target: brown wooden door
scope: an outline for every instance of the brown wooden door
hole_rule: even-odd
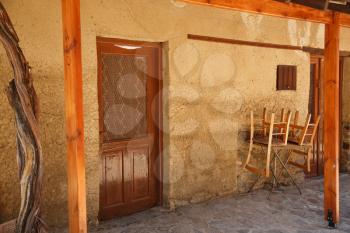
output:
[[[309,112],[313,115],[311,120],[313,123],[318,115],[323,116],[323,90],[322,86],[323,74],[323,63],[324,61],[323,56],[311,56],[310,67],[310,91],[309,108]],[[311,161],[311,171],[309,174],[306,169],[306,172],[307,176],[312,177],[319,176],[323,174],[323,169],[324,165],[323,160],[323,118],[321,118],[318,131],[315,139],[313,153],[313,157]]]
[[[323,116],[324,96],[323,93],[323,88],[324,58],[322,55],[312,55],[310,62],[310,90],[309,111],[312,115],[312,119],[313,123],[315,118],[318,114],[319,115]],[[317,135],[315,138],[314,146],[313,155],[311,166],[311,172],[309,173],[305,171],[308,177],[312,177],[319,176],[323,175],[324,164],[323,149],[323,117],[321,119]],[[340,57],[340,80],[342,80],[343,63],[343,59]],[[340,123],[341,121],[341,107],[340,109]],[[340,135],[340,139],[339,143],[341,144],[341,132]]]
[[[106,219],[126,215],[153,207],[160,201],[161,192],[160,181],[156,178],[160,176],[160,134],[159,127],[160,121],[160,92],[161,80],[160,69],[161,49],[159,44],[135,42],[112,39],[97,38],[98,66],[98,77],[100,132],[100,146],[102,161],[102,179],[100,183],[100,204],[99,219]]]

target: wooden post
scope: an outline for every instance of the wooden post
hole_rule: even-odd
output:
[[[67,145],[68,191],[69,233],[87,233],[86,214],[86,193],[85,174],[84,151],[84,138],[83,115],[82,75],[81,41],[80,20],[80,0],[62,0],[63,29],[64,49],[64,70],[65,92],[66,129]]]
[[[324,77],[324,205],[325,217],[327,221],[328,212],[332,211],[333,218],[334,222],[339,223],[339,144],[339,109],[340,105],[339,94],[340,87],[339,78],[339,38],[340,34],[339,17],[338,13],[334,13],[333,22],[326,25],[325,36],[325,60],[324,64],[325,66],[324,70],[325,74]]]

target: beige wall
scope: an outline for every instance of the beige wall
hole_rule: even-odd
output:
[[[204,200],[236,192],[246,179],[239,178],[237,182],[237,176],[245,177],[235,165],[245,154],[244,150],[237,150],[243,145],[241,133],[246,123],[246,115],[252,107],[261,110],[263,105],[275,110],[283,106],[301,110],[304,115],[307,110],[309,79],[308,54],[300,52],[193,41],[186,40],[187,33],[246,40],[317,47],[323,47],[324,26],[320,25],[276,18],[253,15],[226,10],[177,3],[172,0],[106,0],[102,1],[82,0],[82,25],[84,92],[87,177],[87,198],[89,219],[95,223],[98,209],[100,166],[99,161],[98,134],[98,114],[96,70],[96,35],[147,41],[167,42],[165,48],[165,57],[168,62],[164,69],[165,77],[164,111],[165,123],[165,188],[164,193],[166,204],[172,207]],[[59,1],[29,0],[3,0],[3,4],[7,8],[21,41],[21,46],[33,69],[33,75],[41,104],[41,128],[45,168],[43,214],[50,225],[66,224],[66,163],[64,125],[62,35],[61,30],[61,15]],[[18,206],[18,184],[16,173],[13,120],[3,92],[0,96],[1,105],[0,166],[0,222],[15,217]],[[298,66],[298,90],[294,92],[275,92],[275,74],[277,64],[293,64]],[[0,64],[1,88],[5,88],[6,80],[12,75],[3,50],[0,54]],[[350,30],[342,31],[342,38],[350,39]],[[342,40],[341,48],[350,50],[350,44]]]

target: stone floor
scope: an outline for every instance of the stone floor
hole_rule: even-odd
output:
[[[340,178],[341,180],[341,216],[342,220],[337,230],[330,230],[326,228],[326,223],[323,219],[323,187],[322,179],[315,179],[309,180],[302,186],[303,194],[301,197],[293,187],[285,187],[283,192],[271,194],[270,201],[266,199],[268,191],[264,190],[255,191],[251,194],[236,196],[212,201],[205,203],[179,208],[175,211],[168,211],[159,207],[123,218],[101,223],[100,226],[90,227],[89,232],[104,233],[219,233],[289,233],[319,233],[323,232],[338,233],[350,233],[350,175],[343,174]]]

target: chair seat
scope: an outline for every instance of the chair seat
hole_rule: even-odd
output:
[[[253,138],[253,142],[256,144],[265,145],[267,146],[268,145],[269,137],[267,136],[263,136],[265,137],[257,137]],[[272,146],[283,146],[285,145],[283,140],[279,138],[275,138],[275,136],[272,140]]]
[[[295,136],[289,136],[288,139],[288,143],[295,144],[295,145],[299,145],[299,140],[300,142],[299,138],[298,138]]]

